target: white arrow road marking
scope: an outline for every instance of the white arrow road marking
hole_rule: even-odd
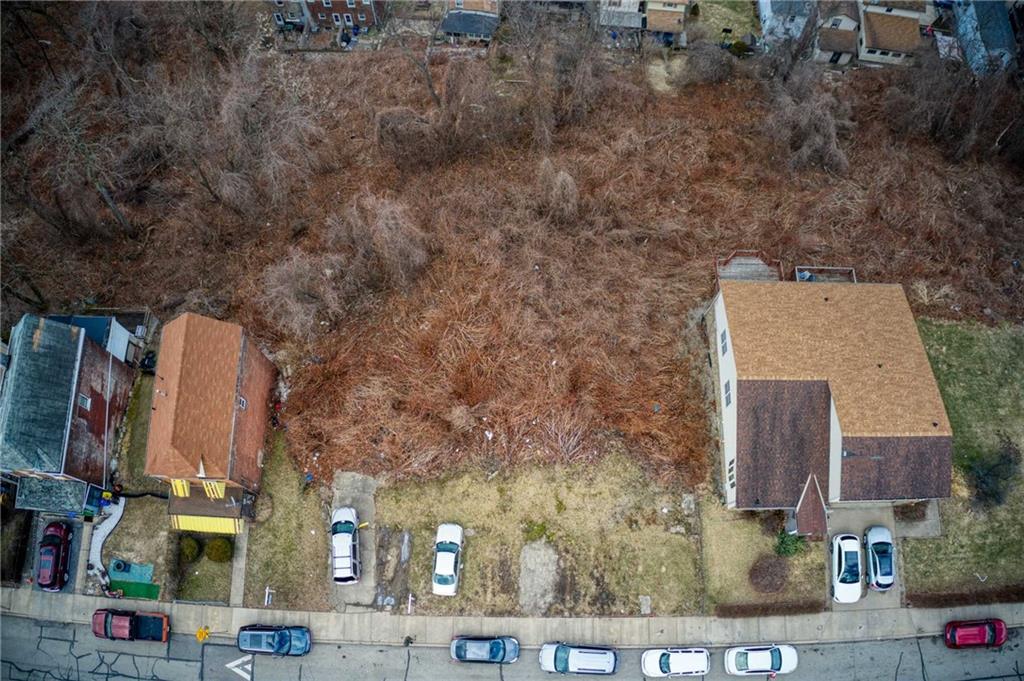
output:
[[[242,657],[226,664],[225,667],[237,674],[247,681],[251,681],[252,677],[252,655],[246,655]]]

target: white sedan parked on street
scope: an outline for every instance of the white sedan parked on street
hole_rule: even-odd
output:
[[[464,534],[463,529],[460,525],[452,523],[445,523],[438,527],[435,542],[435,555],[432,582],[432,594],[443,596],[456,596],[461,566],[461,554],[463,546]]]
[[[798,657],[795,648],[789,645],[768,645],[766,646],[750,646],[730,648],[725,652],[725,671],[731,675],[768,675],[772,677],[779,674],[786,674],[794,671],[797,666]]]
[[[653,678],[702,676],[710,672],[710,654],[706,649],[700,648],[686,649],[676,648],[647,649],[643,654],[641,660],[642,671],[645,676]]]
[[[832,539],[829,549],[832,556],[832,593],[834,602],[847,604],[856,602],[862,597],[862,585],[863,565],[861,545],[860,539],[856,535],[844,533],[835,535]]]

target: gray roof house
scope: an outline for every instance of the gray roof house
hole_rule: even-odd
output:
[[[1013,61],[1016,45],[1007,7],[1003,2],[980,2],[976,0],[957,0],[953,6],[956,22],[956,33],[965,58],[971,69],[976,73],[983,73],[1005,69]]]
[[[757,0],[758,12],[762,27],[763,36],[766,43],[781,43],[787,40],[797,41],[801,39],[809,25],[813,26],[812,18],[816,18],[816,5],[808,0]]]
[[[115,436],[126,411],[134,372],[89,338],[83,328],[32,315],[25,315],[11,331],[8,364],[0,394],[0,470],[19,479],[15,507],[59,513],[96,514],[100,496],[107,483]]]
[[[447,13],[443,19],[439,30],[450,38],[462,38],[487,42],[491,40],[500,22],[499,15],[487,12],[466,10],[452,10]]]

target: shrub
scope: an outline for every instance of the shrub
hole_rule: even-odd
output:
[[[545,158],[541,163],[538,175],[538,183],[539,203],[542,210],[557,223],[567,223],[576,219],[578,212],[578,191],[575,181],[571,175],[563,170],[557,170],[549,159]]]
[[[346,252],[350,268],[359,262],[365,264],[363,287],[371,288],[389,287],[405,288],[417,278],[428,262],[427,239],[403,204],[389,199],[370,196],[354,201],[347,211],[328,220],[328,244],[331,249]]]
[[[222,563],[231,561],[233,556],[233,543],[228,539],[224,537],[217,537],[210,540],[206,545],[205,554],[208,559],[214,562]]]
[[[197,539],[190,535],[182,535],[179,540],[179,556],[183,564],[188,564],[194,562],[199,556],[201,551],[201,547]]]
[[[738,39],[731,44],[728,51],[733,55],[738,58],[744,57],[750,49],[746,42]]]
[[[736,60],[734,56],[727,51],[712,43],[703,41],[696,41],[689,46],[686,53],[686,62],[674,80],[677,86],[708,83],[719,83],[725,81],[732,75]]]
[[[764,554],[758,558],[749,570],[748,577],[751,586],[760,593],[775,593],[781,590],[787,582],[789,569],[788,561],[780,555]]]
[[[790,534],[783,529],[778,534],[775,548],[775,552],[778,556],[789,557],[797,555],[806,548],[806,541],[804,537],[797,535]]]

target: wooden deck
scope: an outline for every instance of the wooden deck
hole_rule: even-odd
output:
[[[855,269],[851,267],[804,266],[796,266],[794,269],[794,279],[799,282],[849,283],[857,283],[857,279]]]

